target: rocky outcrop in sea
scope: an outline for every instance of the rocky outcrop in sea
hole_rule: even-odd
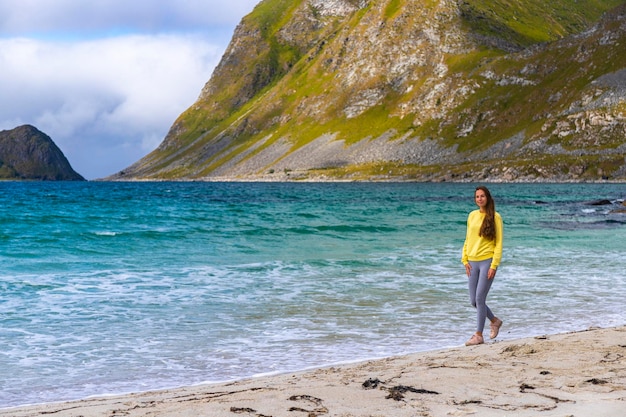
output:
[[[73,169],[65,156],[49,136],[30,125],[23,125],[10,130],[0,131],[0,179],[9,180],[29,180],[82,181],[85,179]]]

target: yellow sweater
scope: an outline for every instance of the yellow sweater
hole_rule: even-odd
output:
[[[480,210],[474,210],[469,215],[467,221],[467,229],[465,242],[463,248],[462,261],[464,265],[471,261],[483,261],[492,258],[491,268],[496,269],[499,265],[502,257],[503,237],[503,222],[501,216],[496,211],[495,216],[496,237],[495,240],[488,240],[479,236],[479,233],[485,214],[480,212]]]

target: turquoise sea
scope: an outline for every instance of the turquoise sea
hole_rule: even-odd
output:
[[[221,381],[462,345],[474,330],[475,313],[468,301],[465,272],[460,260],[467,214],[474,209],[473,195],[476,184],[366,183],[108,183],[0,182],[0,408],[21,405]],[[504,259],[488,300],[493,311],[505,321],[499,340],[626,324],[626,268],[626,214],[615,213],[626,197],[626,184],[489,184],[505,224]],[[597,200],[608,200],[605,205],[590,205]]]

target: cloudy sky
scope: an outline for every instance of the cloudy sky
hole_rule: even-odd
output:
[[[11,129],[24,124],[31,124],[50,136],[63,152],[74,169],[88,179],[102,178],[125,168],[157,147],[176,118],[194,102],[226,49],[236,25],[261,0],[0,0],[0,130]]]

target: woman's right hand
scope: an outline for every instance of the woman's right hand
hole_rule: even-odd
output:
[[[471,269],[472,269],[470,264],[468,262],[466,265],[465,263],[465,268],[467,276],[469,277],[471,273]]]

